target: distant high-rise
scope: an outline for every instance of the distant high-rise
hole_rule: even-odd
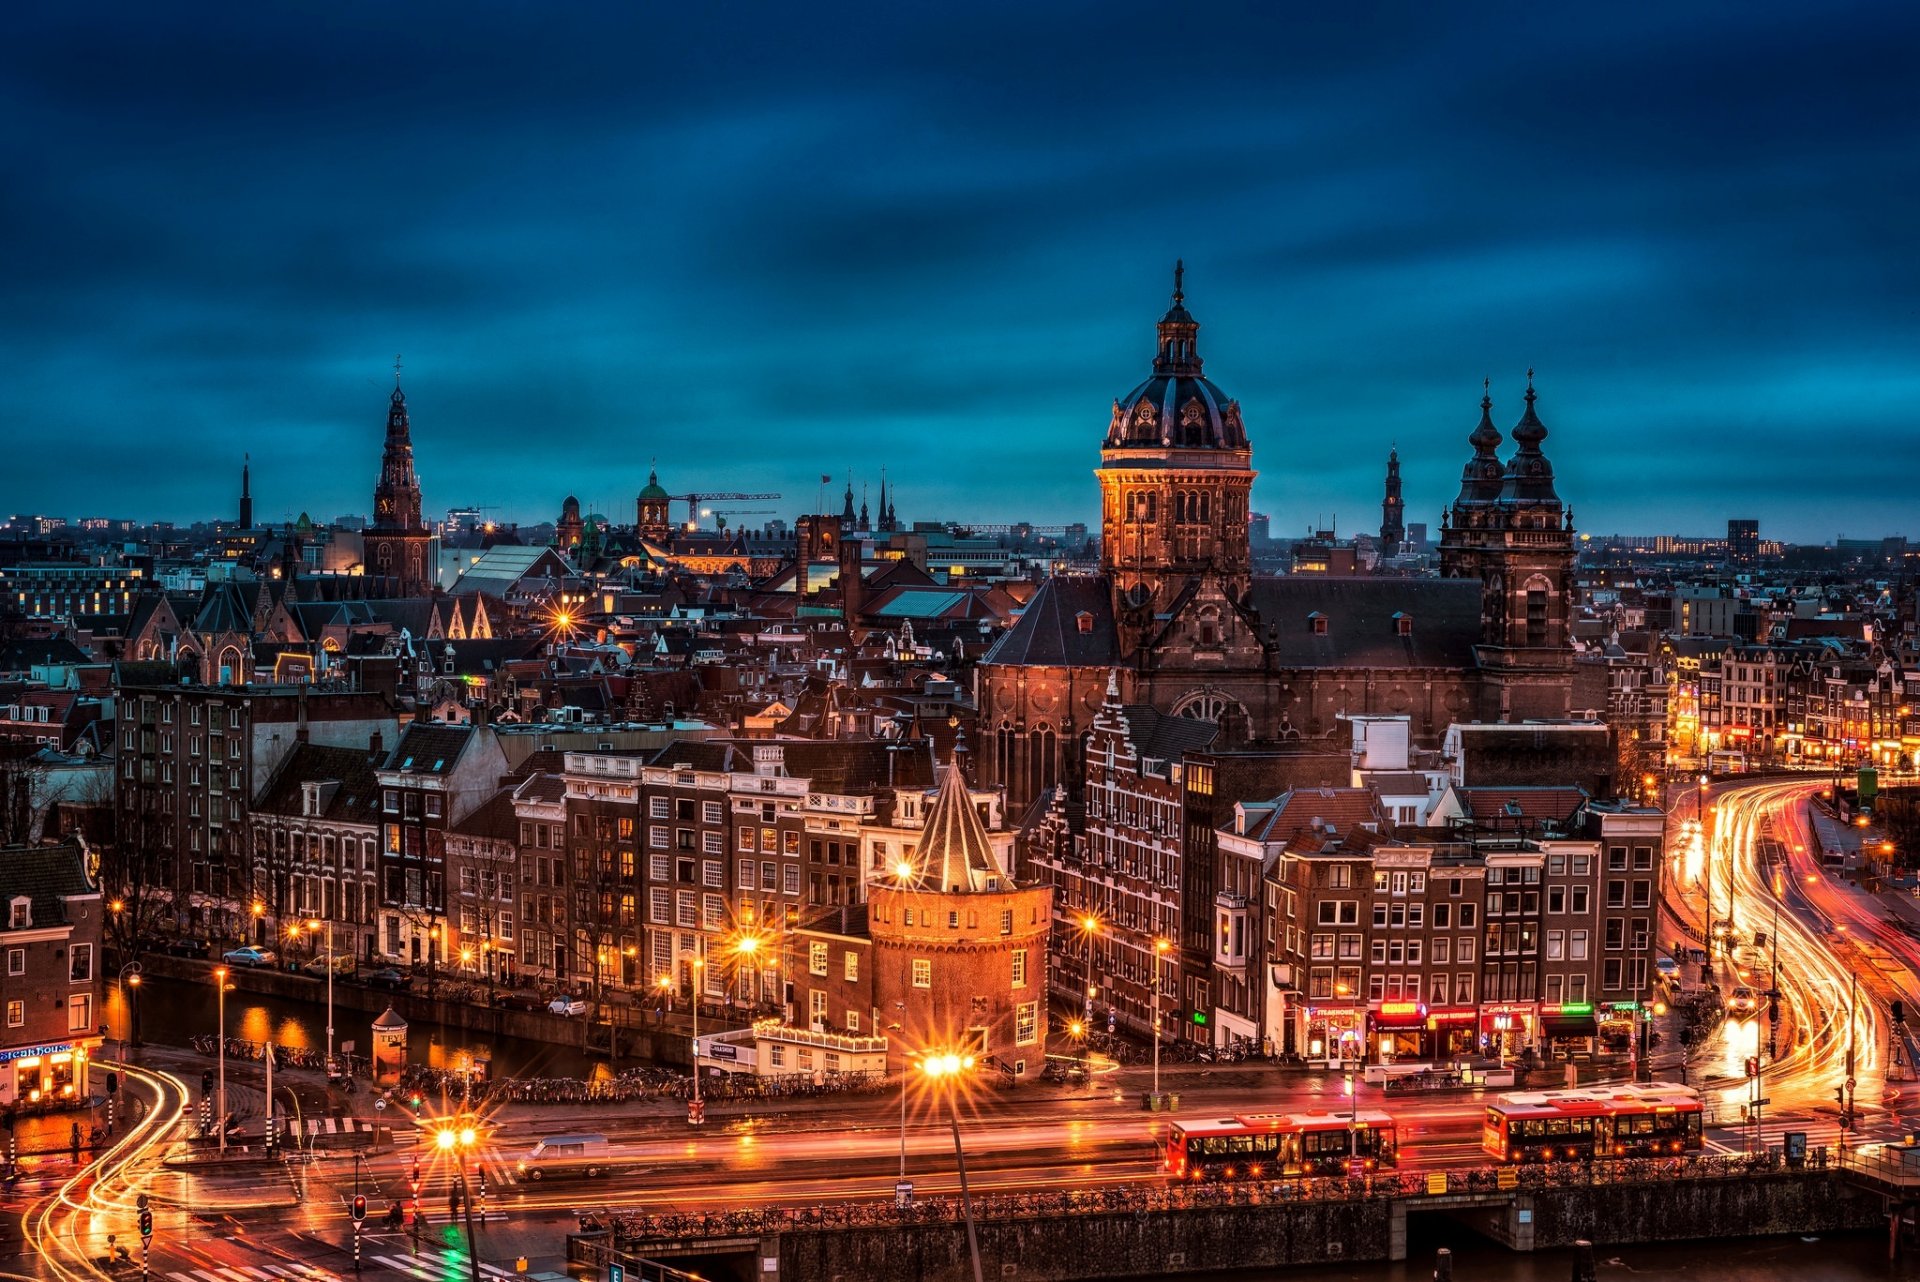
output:
[[[1380,550],[1383,557],[1397,556],[1404,542],[1404,502],[1401,491],[1400,465],[1396,449],[1390,449],[1386,475],[1380,534]]]
[[[1760,547],[1759,524],[1758,519],[1729,519],[1727,527],[1727,542],[1730,559],[1738,563],[1749,564],[1758,560]]]

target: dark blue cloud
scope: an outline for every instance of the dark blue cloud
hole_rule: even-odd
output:
[[[377,463],[387,362],[403,350],[429,508],[484,502],[510,519],[548,518],[566,493],[621,516],[655,456],[669,485],[784,490],[790,511],[811,504],[820,472],[892,470],[906,517],[1088,519],[1106,407],[1144,372],[1172,258],[1184,255],[1209,373],[1243,402],[1276,530],[1374,524],[1387,445],[1404,457],[1412,519],[1432,521],[1455,485],[1484,375],[1511,424],[1527,366],[1537,366],[1551,453],[1584,529],[1714,529],[1728,515],[1759,515],[1770,531],[1806,538],[1915,528],[1904,477],[1920,464],[1914,420],[1920,102],[1907,66],[1920,16],[1894,5],[1689,5],[1582,18],[1555,6],[1189,7],[1119,3],[809,7],[733,3],[703,6],[257,5],[189,21],[164,6],[45,7],[17,18],[0,55],[0,244],[6,247],[3,508],[192,518],[229,510],[239,453],[251,450],[262,514],[364,512]]]

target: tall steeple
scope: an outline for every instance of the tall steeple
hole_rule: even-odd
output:
[[[422,516],[422,498],[414,464],[408,412],[400,378],[400,360],[395,357],[395,386],[391,394],[381,472],[374,494],[374,522],[363,535],[365,571],[374,578],[376,594],[409,598],[426,594],[432,587],[435,534],[426,529]]]
[[[394,389],[391,393],[381,474],[375,490],[374,528],[379,530],[414,531],[423,529],[421,492],[415,469],[409,417],[400,378],[400,361],[396,356]]]
[[[250,491],[250,454],[243,454],[243,469],[242,492],[239,503],[238,522],[242,529],[253,529],[253,507]]]
[[[846,484],[842,516],[843,530],[850,531],[855,528],[857,516],[854,501],[854,496],[850,473]]]
[[[1177,259],[1174,271],[1174,287],[1170,306],[1158,325],[1159,343],[1153,371],[1158,375],[1197,377],[1202,371],[1202,362],[1197,352],[1197,322],[1184,306],[1184,262]]]
[[[1387,464],[1380,536],[1381,553],[1383,557],[1397,556],[1405,537],[1404,514],[1399,461],[1396,448],[1391,448]]]
[[[866,500],[866,488],[863,483],[862,492],[862,499],[858,516],[858,528],[863,531],[868,531],[873,528],[870,523],[869,509]]]
[[[878,512],[878,532],[891,532],[892,528],[888,506],[885,468],[881,472]]]

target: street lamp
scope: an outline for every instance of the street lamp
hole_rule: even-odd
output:
[[[1101,925],[1100,917],[1088,912],[1079,918],[1078,925],[1086,945],[1085,958],[1086,964],[1084,1017],[1088,1025],[1092,1025],[1094,998],[1095,993],[1093,941]]]
[[[1161,996],[1160,968],[1163,959],[1171,950],[1171,942],[1163,937],[1154,939],[1152,945],[1152,1003],[1151,1024],[1153,1044],[1152,1049],[1152,1092],[1149,1098],[1149,1109],[1159,1110],[1165,1102],[1160,1090]]]
[[[117,979],[122,988],[122,1005],[126,1010],[121,1060],[125,1063],[130,1044],[139,1044],[137,1009],[138,988],[141,983],[142,965],[137,959],[121,965]]]
[[[739,965],[742,995],[750,1010],[757,1008],[759,996],[759,972],[757,957],[760,941],[756,934],[744,933],[736,940],[732,950],[736,956],[742,959]],[[750,968],[755,976],[750,997],[746,978]]]
[[[216,1116],[215,1123],[218,1135],[218,1149],[223,1153],[227,1147],[225,1058],[226,1028],[224,1017],[224,998],[229,986],[226,981],[228,974],[226,967],[216,967],[213,972],[217,984],[218,1054],[218,1081],[216,1099]]]
[[[973,1055],[946,1052],[927,1055],[922,1062],[922,1071],[930,1086],[937,1090],[944,1087],[949,1108],[950,1124],[954,1141],[964,1217],[967,1230],[968,1247],[974,1282],[984,1282],[980,1254],[954,1094],[960,1076],[972,1073],[975,1063]]]
[[[334,1025],[334,940],[330,922],[326,926],[327,1009],[326,1038],[323,1059],[323,1070],[330,1075],[333,1067],[335,1030]],[[314,919],[306,923],[309,933],[320,931],[323,925],[321,921]]]
[[[472,1200],[467,1177],[468,1154],[477,1143],[478,1136],[474,1127],[463,1118],[460,1127],[444,1126],[436,1133],[435,1142],[440,1152],[453,1158],[457,1165],[459,1190],[467,1243],[470,1282],[480,1282],[480,1273],[471,1214]]]
[[[691,963],[692,972],[691,1031],[690,1042],[693,1078],[692,1098],[689,1103],[688,1119],[690,1126],[704,1124],[704,1103],[701,1097],[701,1068],[698,1047],[698,1019],[702,995],[703,971],[705,964],[705,932],[696,935],[697,954]]]

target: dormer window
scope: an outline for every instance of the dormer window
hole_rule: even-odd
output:
[[[1397,612],[1393,617],[1395,636],[1411,637],[1413,629],[1411,616],[1403,612]]]
[[[1320,612],[1316,611],[1309,614],[1308,619],[1310,630],[1313,635],[1328,635],[1328,618]]]
[[[9,902],[9,929],[19,930],[31,928],[32,922],[31,899],[23,894],[11,898]]]
[[[1091,635],[1094,629],[1094,617],[1090,612],[1082,611],[1075,614],[1075,623],[1078,633],[1082,635]]]

